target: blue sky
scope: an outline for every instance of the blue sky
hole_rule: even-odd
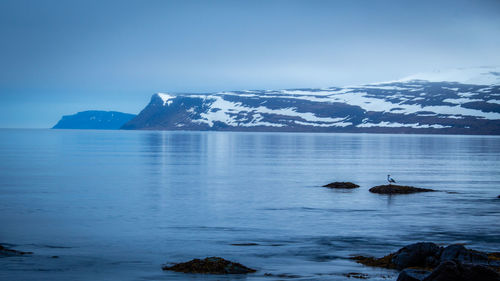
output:
[[[0,127],[52,127],[62,115],[90,109],[115,110],[137,114],[147,103],[154,92],[210,92],[223,90],[270,89],[351,85],[396,79],[415,73],[449,68],[500,65],[500,1],[463,1],[459,0],[425,1],[368,0],[364,1],[236,1],[50,1],[0,0]]]

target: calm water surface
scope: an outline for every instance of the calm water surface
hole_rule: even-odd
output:
[[[33,256],[0,258],[0,280],[269,280],[284,279],[305,280],[345,280],[344,272],[368,273],[372,280],[395,280],[398,272],[364,267],[347,259],[358,254],[381,256],[412,242],[429,241],[445,244],[462,242],[477,250],[500,251],[500,180],[500,137],[467,136],[253,133],[213,132],[76,131],[70,130],[0,130],[0,243],[21,250],[35,252]],[[223,256],[259,270],[255,274],[235,277],[186,275],[161,271],[161,264],[184,261],[208,256]],[[443,192],[394,196],[370,194],[368,188],[384,183],[388,172],[400,183],[439,190]],[[353,181],[362,187],[354,190],[330,190],[319,186],[333,181]],[[256,243],[252,246],[233,245]]]

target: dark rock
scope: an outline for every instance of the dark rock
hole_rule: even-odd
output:
[[[369,189],[369,191],[373,193],[384,194],[407,194],[421,192],[431,192],[436,191],[431,189],[419,188],[410,186],[390,185],[379,185],[381,186],[376,186]]]
[[[0,246],[0,257],[18,256],[22,255],[33,254],[32,252],[25,252],[12,249],[10,249],[6,248],[1,245]]]
[[[351,182],[333,182],[328,184],[323,186],[324,187],[333,188],[350,189],[357,188],[360,186]]]
[[[223,274],[243,274],[252,273],[256,271],[256,270],[247,267],[240,264],[229,261],[219,257],[208,257],[202,260],[198,259],[194,259],[188,262],[183,263],[179,263],[172,266],[165,266],[161,268],[164,270],[169,270],[178,272],[191,273]]]
[[[443,249],[440,258],[441,262],[447,261],[454,260],[464,263],[480,264],[487,265],[488,263],[488,256],[487,254],[465,248],[463,245],[457,244],[453,244]]]
[[[457,261],[444,261],[427,277],[423,281],[489,281],[500,281],[500,274],[485,266],[481,265],[464,264]]]
[[[474,250],[468,249],[461,245],[457,244],[451,245],[445,248],[440,247],[433,243],[423,242],[406,246],[394,253],[389,254],[381,258],[360,256],[350,257],[357,262],[364,265],[392,269],[397,269],[401,270],[409,268],[429,271],[435,268],[444,262],[451,261],[462,264],[478,266],[484,266],[496,272],[500,272],[500,253],[496,252],[487,253]]]
[[[424,242],[409,245],[402,248],[395,253],[391,261],[397,269],[404,269],[410,267],[433,267],[437,266],[441,248],[434,243]]]
[[[428,276],[431,272],[426,270],[412,269],[404,269],[399,275],[397,281],[421,281]]]

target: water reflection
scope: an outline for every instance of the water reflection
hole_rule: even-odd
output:
[[[330,280],[348,270],[359,271],[359,266],[346,258],[354,254],[383,255],[403,245],[422,240],[449,243],[463,242],[476,249],[500,249],[500,211],[496,198],[500,181],[500,138],[480,137],[329,134],[291,134],[212,132],[141,132],[45,131],[39,134],[32,132],[0,134],[2,164],[0,205],[2,213],[0,220],[2,240],[39,253],[55,249],[30,249],[28,245],[65,245],[66,257],[71,265],[64,271],[42,275],[48,280],[66,280],[77,272],[89,270],[88,260],[107,260],[94,265],[95,271],[110,272],[110,276],[129,270],[140,279],[177,279],[178,275],[159,272],[161,263],[214,255],[218,255],[260,268],[264,273],[301,275],[303,279]],[[457,192],[449,193],[441,192],[403,196],[383,196],[367,192],[370,187],[385,183],[389,172],[399,183]],[[319,187],[331,181],[352,181],[360,185],[358,189],[346,191],[331,190]],[[20,263],[0,268],[0,274],[23,274],[31,265]],[[234,243],[254,243],[259,245],[242,248]],[[264,275],[253,275],[252,280],[267,280]],[[42,258],[38,268],[51,267]],[[7,272],[8,267],[18,267],[24,271]],[[132,264],[132,260],[142,260],[142,265]]]

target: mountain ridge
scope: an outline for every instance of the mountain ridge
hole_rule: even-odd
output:
[[[473,70],[441,72],[436,74],[414,75],[399,80],[368,84],[359,86],[273,90],[255,90],[235,91],[201,94],[176,94],[158,93],[153,95],[150,102],[136,117],[125,124],[121,129],[162,130],[195,130],[305,132],[411,133],[462,134],[500,134],[500,68],[477,68]],[[485,85],[464,83],[465,80],[476,83],[483,81]],[[454,81],[440,81],[444,77]],[[426,80],[412,78],[428,78]]]

